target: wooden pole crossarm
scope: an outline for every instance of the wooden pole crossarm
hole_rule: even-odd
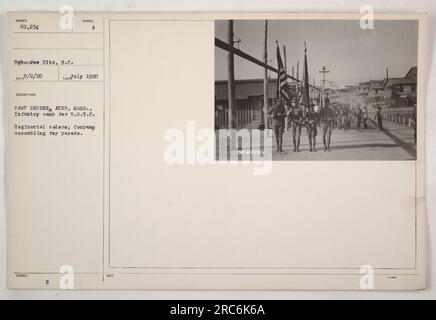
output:
[[[217,38],[215,38],[215,46],[239,56],[260,66],[269,70],[273,72],[278,73],[277,69],[261,61],[238,49],[221,40]],[[287,78],[299,82],[303,81],[288,75],[287,74]],[[320,91],[320,89],[312,85],[309,86],[313,88],[316,90]]]

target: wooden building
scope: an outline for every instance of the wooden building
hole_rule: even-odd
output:
[[[263,79],[252,79],[248,80],[235,80],[236,117],[236,123],[238,127],[257,128],[263,121]],[[215,128],[227,128],[228,124],[228,89],[227,80],[215,81]],[[273,106],[277,91],[277,83],[276,79],[270,79],[267,86],[269,110]]]

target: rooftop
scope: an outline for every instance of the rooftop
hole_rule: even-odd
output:
[[[384,87],[389,87],[395,85],[415,84],[416,84],[416,80],[415,79],[407,78],[390,78],[386,81],[385,79],[384,83]]]

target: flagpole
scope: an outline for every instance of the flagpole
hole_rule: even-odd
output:
[[[283,48],[284,54],[284,66],[286,74],[287,74],[288,71],[287,66],[287,56],[286,51],[286,47],[284,44]]]
[[[268,78],[267,69],[265,66],[264,71],[264,81],[263,85],[264,97],[264,103],[263,107],[264,117],[264,129],[268,129],[268,92],[267,94]],[[268,24],[268,20],[265,20],[264,25],[264,62],[266,66],[267,64],[267,42]]]
[[[307,55],[307,51],[306,42],[304,42],[304,55],[303,82],[304,87],[303,94],[303,98],[306,105],[303,107],[311,110],[310,91],[310,86],[308,70]]]
[[[315,102],[315,88],[314,90],[315,84],[315,78],[316,77],[312,76],[312,85],[313,83],[312,92],[311,98],[313,102],[314,104]]]
[[[236,128],[236,123],[235,94],[234,71],[234,56],[232,52],[229,52],[228,55],[228,97],[229,117],[229,121],[228,126],[231,130]],[[229,20],[228,29],[228,44],[233,47],[234,42],[233,39],[233,20]]]
[[[297,61],[296,71],[297,85],[297,94],[296,103],[296,107],[299,108],[300,91],[299,84],[300,83],[299,78],[299,61]]]
[[[277,84],[278,98],[280,102],[281,100],[281,94],[280,85],[279,72],[277,75]],[[278,52],[279,53],[280,51],[278,42],[276,39],[276,44]]]
[[[284,54],[284,66],[285,72],[287,75],[287,60],[286,47],[284,44],[283,48]],[[285,120],[285,127],[286,129],[284,130],[287,130],[288,126],[288,117],[286,117]],[[288,108],[285,109],[288,110]],[[292,106],[287,106],[290,107]]]

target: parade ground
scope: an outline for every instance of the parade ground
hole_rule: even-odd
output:
[[[356,125],[353,121],[351,128],[345,131],[337,128],[333,129],[331,140],[330,151],[324,151],[322,136],[322,131],[319,127],[316,139],[316,152],[309,152],[309,147],[307,133],[304,127],[301,133],[300,152],[293,152],[292,129],[286,130],[283,136],[283,152],[275,152],[276,148],[275,137],[273,140],[273,151],[272,156],[273,160],[291,161],[294,160],[412,160],[416,158],[416,145],[414,141],[414,132],[413,128],[409,127],[389,121],[383,121],[384,131],[379,131],[373,119],[373,114],[370,114],[368,121],[368,129],[356,129]]]
[[[333,129],[331,137],[331,142],[329,151],[324,151],[322,136],[322,129],[318,126],[316,140],[316,152],[309,152],[309,146],[307,132],[304,126],[301,131],[300,148],[300,152],[293,152],[293,146],[292,127],[284,131],[282,152],[276,152],[277,147],[275,136],[272,136],[272,160],[279,161],[334,160],[376,160],[380,161],[385,160],[416,160],[416,144],[414,138],[414,128],[391,121],[383,120],[383,131],[379,130],[375,121],[373,120],[374,114],[370,113],[367,121],[368,129],[357,129],[355,120],[351,122],[351,129],[344,130],[337,127]],[[228,145],[226,140],[217,141],[216,157],[218,157],[218,147],[226,149]],[[233,156],[237,158],[238,148],[230,151]],[[246,153],[250,152],[250,148],[246,146],[241,149]],[[255,153],[257,149],[251,151]]]

